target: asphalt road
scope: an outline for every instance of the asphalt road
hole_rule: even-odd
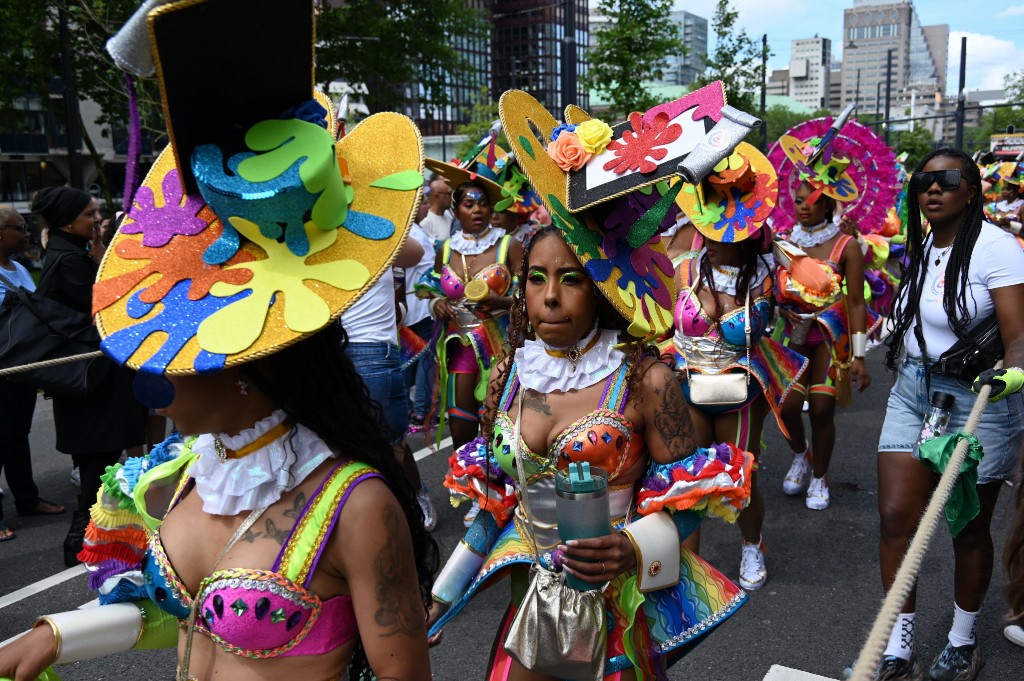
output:
[[[780,485],[789,463],[788,449],[772,421],[765,430],[768,447],[761,470],[768,508],[764,537],[768,545],[769,580],[763,589],[753,593],[745,606],[670,671],[670,678],[709,681],[760,681],[774,663],[836,679],[857,656],[883,598],[878,575],[875,451],[891,377],[881,369],[881,351],[868,355],[875,384],[837,417],[838,441],[831,472],[832,507],[824,512],[807,511],[801,498],[785,497]],[[0,641],[29,627],[36,615],[76,608],[93,599],[82,574],[5,606],[3,597],[64,570],[60,547],[70,516],[18,518],[9,495],[5,501],[6,522],[19,534],[17,540],[0,544]],[[446,627],[445,641],[432,652],[433,677],[444,681],[482,678],[493,637],[506,604],[507,587],[503,584],[479,596],[464,613]],[[948,531],[938,531],[922,567],[917,636],[919,656],[928,664],[942,648],[952,616],[952,552]],[[1008,642],[1002,635],[1005,577],[998,566],[976,631],[988,661],[980,677],[985,681],[1024,680],[1024,650]],[[65,681],[170,678],[175,665],[172,651],[144,651],[65,666],[58,670]],[[44,497],[70,506],[78,490],[69,481],[70,458],[54,452],[50,403],[39,400],[32,437],[37,481]],[[462,536],[461,512],[451,509],[441,485],[448,449],[420,461],[424,479],[433,483],[431,495],[440,513],[435,536],[446,556]],[[740,556],[739,530],[716,520],[704,524],[702,556],[735,580]],[[1001,551],[1011,523],[1013,489],[1005,488],[993,522],[997,553]],[[423,447],[422,437],[415,437],[413,449]]]

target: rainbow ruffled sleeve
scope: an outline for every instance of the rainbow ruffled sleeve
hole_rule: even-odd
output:
[[[673,511],[694,511],[706,516],[717,516],[732,524],[749,501],[753,456],[730,443],[720,443],[707,448],[698,448],[696,452],[682,460],[666,464],[651,463],[638,494],[637,510],[641,515],[648,515],[662,510]]]
[[[512,516],[517,502],[514,490],[514,482],[499,465],[483,437],[479,437],[453,452],[449,460],[449,470],[443,483],[451,492],[453,506],[457,506],[467,499],[475,501],[486,511],[492,515],[500,527],[504,526]]]

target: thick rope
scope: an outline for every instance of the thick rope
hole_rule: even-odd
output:
[[[98,350],[92,352],[69,356],[28,364],[0,370],[0,377],[42,368],[61,365],[95,358],[102,357],[104,353]]]
[[[874,623],[869,635],[854,666],[850,681],[871,681],[882,656],[897,618],[914,585],[930,541],[943,516],[943,511],[957,479],[968,448],[968,440],[961,439],[954,451],[924,512],[921,521]],[[979,392],[969,417],[962,432],[972,436],[985,410],[991,390],[991,385],[984,385]],[[1002,360],[994,368],[1002,368]]]

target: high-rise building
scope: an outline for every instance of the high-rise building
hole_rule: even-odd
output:
[[[650,82],[665,85],[690,85],[704,72],[708,49],[708,20],[686,11],[675,11],[670,13],[669,18],[677,27],[677,44],[679,49],[667,58],[662,68],[662,78]],[[592,35],[608,24],[610,20],[599,12],[594,2],[589,15],[589,30]]]
[[[812,38],[793,40],[792,45],[789,72],[789,96],[814,110],[826,108],[829,102],[830,88],[831,40],[816,36]]]
[[[891,53],[890,101],[913,91],[919,96],[931,96],[944,92],[946,85],[946,63],[949,25],[922,26],[911,0],[880,2],[876,0],[854,0],[853,7],[844,10],[844,43],[842,67],[842,106],[857,100],[860,115],[883,114],[887,83],[887,61]]]

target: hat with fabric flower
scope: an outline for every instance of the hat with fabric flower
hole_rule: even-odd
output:
[[[565,239],[605,297],[629,323],[628,333],[640,338],[664,333],[671,325],[674,296],[674,270],[657,235],[674,224],[679,209],[674,201],[683,184],[677,181],[677,164],[701,143],[710,129],[720,120],[726,103],[723,85],[717,81],[676,100],[630,115],[628,120],[612,126],[591,117],[577,106],[566,107],[564,122],[557,120],[530,94],[514,89],[503,94],[498,107],[504,130],[518,163]]]
[[[409,118],[393,113],[373,114],[336,142],[331,101],[313,89],[313,4],[258,0],[187,0],[145,5],[126,27],[134,35],[119,34],[111,46],[121,64],[131,67],[133,54],[118,53],[118,47],[150,41],[172,145],[161,153],[136,194],[125,221],[105,254],[94,289],[93,305],[104,351],[112,358],[147,375],[206,373],[265,356],[323,329],[379,279],[404,240],[422,188],[422,147],[418,130]]]
[[[427,169],[437,174],[450,186],[453,191],[462,184],[472,181],[482,185],[486,191],[487,197],[492,208],[499,204],[504,198],[501,185],[491,178],[494,174],[487,170],[482,173],[480,167],[474,162],[465,166],[452,162],[447,162],[427,157],[424,162]]]
[[[854,120],[846,121],[837,133],[830,134],[834,118],[827,117],[804,122],[793,127],[769,149],[768,158],[776,170],[780,183],[778,207],[772,217],[775,230],[787,233],[797,221],[794,196],[801,183],[806,182],[813,188],[812,199],[823,195],[845,204],[844,215],[850,218],[866,233],[875,232],[883,226],[889,208],[894,204],[900,187],[896,175],[895,153],[869,128]]]
[[[750,144],[741,142],[730,155],[717,164],[712,173],[698,185],[685,183],[677,197],[676,201],[699,232],[707,238],[717,242],[734,243],[761,236],[765,223],[775,206],[778,193],[777,175],[767,157]]]

